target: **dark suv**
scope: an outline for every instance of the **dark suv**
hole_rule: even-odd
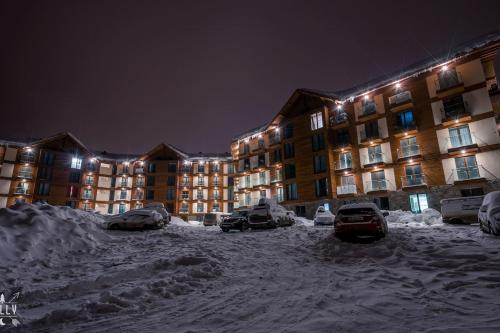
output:
[[[248,223],[248,217],[249,209],[241,209],[233,212],[230,216],[224,218],[220,224],[220,226],[223,232],[227,232],[231,229],[235,229],[243,231],[247,230],[249,226]]]

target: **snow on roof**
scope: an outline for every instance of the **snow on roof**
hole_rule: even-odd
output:
[[[206,153],[200,152],[198,153],[188,153],[188,159],[191,160],[202,160],[200,159],[209,160],[230,159],[232,158],[230,153],[226,152],[222,153]]]
[[[265,124],[250,130],[233,138],[233,141],[237,141],[257,134],[260,132],[264,131],[269,125],[268,123]]]
[[[364,202],[362,203],[354,203],[342,205],[339,209],[339,210],[344,209],[363,208],[371,208],[377,210],[378,210],[378,206],[374,203],[368,202]]]
[[[104,160],[123,161],[128,161],[136,159],[140,157],[142,155],[134,154],[133,154],[111,153],[106,151],[94,151],[93,154],[94,154],[96,158]]]

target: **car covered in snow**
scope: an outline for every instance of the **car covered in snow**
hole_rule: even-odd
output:
[[[145,204],[143,209],[149,210],[153,210],[159,213],[162,217],[165,224],[168,224],[171,220],[171,214],[168,212],[163,203],[159,202],[151,202],[153,203],[149,203]]]
[[[203,225],[206,226],[216,226],[221,224],[223,219],[223,218],[227,216],[228,215],[220,212],[213,212],[211,213],[206,213],[203,218]]]
[[[478,219],[480,226],[481,230],[485,232],[491,233],[495,235],[500,235],[500,191],[495,191],[489,193],[485,195],[478,213]]]
[[[316,211],[315,215],[314,216],[314,226],[325,225],[334,225],[335,215],[323,206],[319,206]]]
[[[441,210],[442,218],[444,223],[460,224],[469,223],[475,223],[477,220],[478,213],[483,201],[484,196],[469,196],[467,197],[461,197],[444,199],[440,201],[441,206]]]
[[[221,223],[220,222],[220,227],[223,232],[227,232],[232,229],[243,231],[247,230],[249,228],[248,221],[248,217],[249,209],[240,209],[233,212],[230,216],[224,217]]]
[[[128,211],[122,214],[114,215],[107,218],[105,225],[107,229],[118,230],[116,229],[126,230],[149,229],[157,229],[162,228],[165,224],[163,216],[155,210],[142,208]]]
[[[386,221],[385,216],[389,216],[387,212],[382,213],[380,209],[373,203],[356,203],[341,206],[337,212],[334,223],[334,233],[336,237],[341,238],[348,236],[374,236],[377,238],[385,237],[388,231],[387,221]]]
[[[295,223],[295,219],[288,212],[283,206],[277,204],[271,200],[263,198],[258,201],[260,202],[250,210],[248,219],[250,228],[254,229],[259,228],[275,228],[281,226],[290,226]]]

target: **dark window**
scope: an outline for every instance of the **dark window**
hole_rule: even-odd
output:
[[[295,165],[293,164],[285,164],[285,178],[288,179],[292,179],[296,177],[296,172]]]
[[[52,168],[50,167],[42,167],[39,172],[38,174],[38,178],[41,179],[46,180],[50,180],[52,175]]]
[[[343,146],[348,145],[350,142],[350,138],[349,131],[346,129],[342,129],[337,133],[337,137],[338,145]]]
[[[177,171],[177,164],[175,163],[169,163],[168,166],[168,172],[171,173],[176,173]]]
[[[266,162],[265,164],[265,156],[264,154],[260,154],[259,156],[258,154],[258,166],[260,167],[265,166]]]
[[[147,176],[147,186],[154,186],[155,184],[155,176]]]
[[[464,189],[461,189],[460,191],[462,196],[464,197],[471,196],[475,196],[484,195],[484,190],[481,188],[468,188]]]
[[[115,192],[114,190],[111,190],[109,196],[109,200],[114,200]]]
[[[70,172],[69,178],[69,182],[72,183],[80,183],[80,172]]]
[[[54,154],[51,152],[47,151],[43,151],[42,154],[41,159],[41,163],[47,165],[53,165],[54,159]]]
[[[318,155],[313,157],[315,158],[313,159],[314,163],[313,162],[314,168],[314,173],[321,173],[326,171],[326,159],[324,155]]]
[[[290,183],[292,184],[287,184],[287,190],[286,192],[287,196],[287,200],[297,200],[298,198],[297,191],[297,187],[296,183]]]
[[[168,176],[167,179],[167,185],[170,186],[175,186],[176,180],[176,176]]]
[[[366,138],[375,138],[379,137],[378,124],[377,120],[372,122],[366,123],[365,126]]]
[[[198,173],[203,173],[205,172],[205,168],[204,164],[200,164],[199,162],[198,167]]]
[[[325,142],[323,133],[317,133],[312,136],[312,150],[315,151],[323,150],[325,147]]]
[[[233,202],[229,202],[227,208],[228,206],[228,212],[231,213],[234,211],[234,204]]]
[[[148,189],[146,192],[146,200],[154,200],[154,190],[152,190]]]
[[[115,187],[116,185],[116,178],[112,177],[114,178],[111,178],[111,187]]]
[[[234,186],[234,177],[228,177],[228,186]]]
[[[76,208],[76,201],[66,201],[66,206],[73,208],[73,209]]]
[[[273,162],[276,163],[281,162],[281,149],[278,149],[274,150],[272,155],[273,157]]]
[[[243,170],[249,170],[250,168],[250,159],[246,158],[248,159],[244,159],[244,166]]]
[[[315,192],[317,197],[323,197],[328,195],[328,182],[327,178],[323,178],[315,180]]]
[[[306,215],[306,211],[305,206],[296,206],[295,208],[295,212],[297,216],[304,217]]]
[[[113,212],[113,205],[112,204],[108,204],[108,214],[112,214]]]
[[[389,198],[387,197],[377,197],[379,198],[375,198],[374,197],[373,202],[380,208],[378,209],[389,210]]]
[[[234,200],[234,189],[232,188],[228,188],[228,200]]]
[[[174,204],[172,203],[166,203],[166,205],[165,206],[167,211],[171,213],[174,211]]]
[[[289,124],[288,124],[284,127],[283,132],[284,139],[289,139],[293,137],[293,125]]]
[[[244,143],[243,148],[243,154],[245,154],[249,153],[250,149],[250,147],[248,143]]]
[[[115,165],[112,165],[112,174],[115,175],[116,175],[117,171],[117,165],[113,164]]]
[[[230,174],[234,174],[234,165],[233,163],[229,163],[228,166],[228,173]]]
[[[401,131],[409,130],[414,128],[415,126],[415,121],[413,112],[410,110],[397,114],[396,128]]]
[[[292,143],[285,143],[284,146],[284,158],[286,159],[293,158],[294,156],[294,144]]]
[[[176,190],[172,188],[168,188],[170,189],[167,189],[167,200],[175,200],[176,194]]]
[[[39,182],[38,195],[43,196],[48,196],[49,194],[50,188],[50,184],[46,182],[41,182],[40,184]]]
[[[148,172],[151,173],[155,173],[156,171],[156,164],[154,163],[149,163],[148,166]]]

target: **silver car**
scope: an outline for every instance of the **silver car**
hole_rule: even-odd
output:
[[[484,198],[478,213],[478,220],[480,227],[483,232],[487,232],[496,235],[500,235],[500,191],[495,191],[487,194]]]

